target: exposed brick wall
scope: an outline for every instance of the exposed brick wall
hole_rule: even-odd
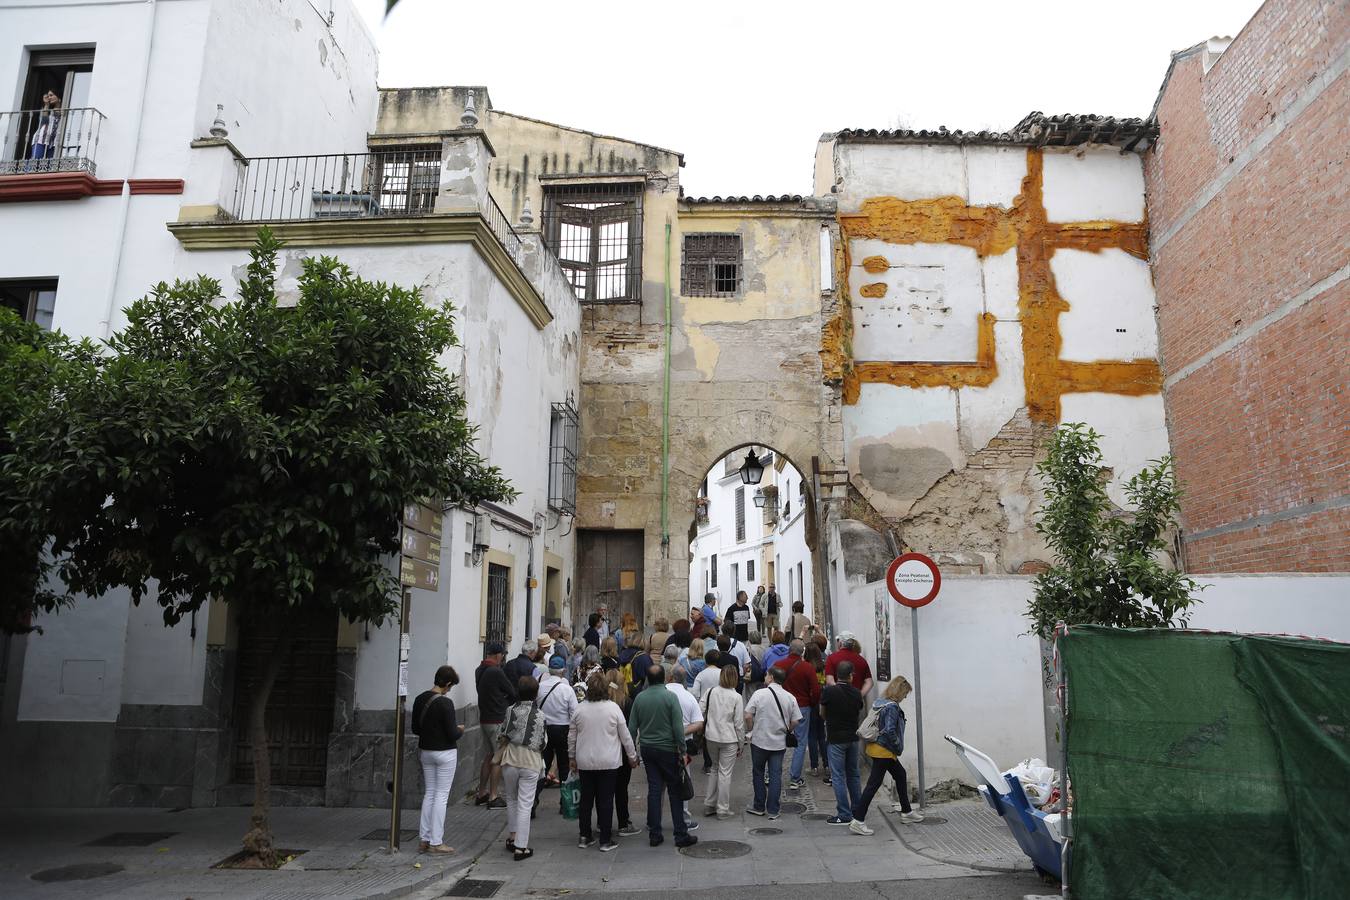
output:
[[[1350,571],[1350,508],[1342,505],[1350,495],[1350,433],[1346,385],[1350,364],[1350,279],[1333,284],[1350,262],[1350,200],[1345,123],[1350,120],[1350,73],[1333,78],[1350,42],[1350,11],[1338,0],[1268,1],[1206,74],[1200,52],[1176,60],[1158,107],[1160,138],[1145,158],[1152,254],[1171,441],[1187,496],[1182,506],[1188,568],[1195,572]],[[1321,92],[1296,116],[1290,109],[1311,91]],[[1194,211],[1196,201],[1217,190],[1212,199]]]

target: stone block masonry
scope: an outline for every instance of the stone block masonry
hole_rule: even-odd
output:
[[[1196,572],[1345,571],[1350,568],[1350,468],[1350,433],[1346,429],[1346,374],[1350,369],[1350,193],[1345,177],[1345,122],[1350,119],[1350,11],[1335,0],[1266,3],[1206,72],[1203,45],[1176,55],[1158,103],[1159,141],[1144,159],[1169,432],[1185,494],[1182,507],[1187,567]]]

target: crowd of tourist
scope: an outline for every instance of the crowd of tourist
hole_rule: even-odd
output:
[[[752,800],[745,813],[778,819],[786,764],[788,792],[802,790],[807,772],[834,790],[836,812],[827,821],[859,835],[874,834],[866,816],[887,774],[895,783],[902,823],[922,821],[922,815],[911,808],[905,770],[898,759],[904,746],[906,718],[900,705],[911,691],[907,679],[893,677],[872,701],[873,674],[852,633],[840,632],[831,653],[826,637],[795,602],[789,615],[775,593],[761,588],[752,601],[743,590],[720,615],[711,594],[684,619],[657,619],[647,632],[627,613],[613,629],[604,605],[590,615],[579,638],[553,623],[508,661],[505,645],[489,641],[475,674],[482,748],[475,801],[508,814],[506,849],[518,862],[531,858],[530,831],[544,789],[578,782],[579,848],[617,849],[617,837],[646,833],[651,847],[664,843],[664,809],[668,806],[675,847],[693,846],[699,823],[688,808],[695,795],[688,768],[701,758],[706,781],[703,815],[731,819],[731,795],[735,765],[749,747]],[[460,679],[450,665],[435,671],[433,687],[416,697],[409,721],[418,739],[425,786],[418,849],[432,853],[454,853],[443,841],[447,803],[457,765],[457,743],[464,731],[448,693]],[[646,827],[635,824],[628,811],[628,791],[632,773],[641,763],[648,779]],[[861,786],[861,758],[871,762],[866,787]]]

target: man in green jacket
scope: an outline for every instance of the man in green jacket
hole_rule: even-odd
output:
[[[686,762],[683,719],[679,702],[674,693],[661,687],[666,680],[662,666],[654,665],[646,673],[648,686],[656,689],[644,690],[634,699],[629,718],[629,730],[640,748],[640,754],[646,769],[648,784],[647,820],[650,846],[663,844],[661,798],[663,790],[668,794],[676,847],[683,848],[696,844],[698,838],[689,834],[683,814],[682,775]]]

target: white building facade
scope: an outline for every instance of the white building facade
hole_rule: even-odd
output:
[[[734,451],[716,462],[708,472],[697,502],[696,535],[690,546],[689,606],[700,606],[706,593],[715,595],[719,614],[734,602],[737,592],[743,590],[752,598],[760,586],[776,588],[785,607],[779,611],[778,622],[766,623],[766,631],[786,620],[792,600],[802,600],[807,616],[814,616],[812,555],[807,543],[808,497],[801,472],[774,451],[757,448]],[[740,472],[748,454],[753,454],[764,468],[759,484],[743,484]]]
[[[471,117],[438,123],[433,134],[377,134],[376,56],[373,39],[349,4],[340,0],[321,12],[303,0],[196,0],[68,5],[20,0],[0,11],[0,95],[12,97],[2,118],[5,158],[0,168],[0,228],[6,236],[0,279],[7,306],[72,336],[104,339],[126,321],[122,310],[157,282],[204,274],[219,279],[227,299],[237,288],[257,226],[266,222],[283,241],[278,290],[293,290],[304,256],[335,255],[367,279],[420,287],[429,302],[453,301],[460,344],[442,359],[466,395],[468,418],[479,426],[478,449],[520,492],[511,503],[445,510],[437,589],[412,591],[410,689],[415,695],[447,661],[462,675],[452,696],[468,729],[461,782],[473,781],[477,714],[472,675],[487,640],[504,640],[513,653],[550,618],[569,617],[573,571],[580,307],[556,260],[527,221],[513,228],[487,192],[493,147]],[[153,602],[134,607],[120,590],[41,620],[42,633],[1,639],[0,805],[105,805],[204,806],[250,802],[249,749],[235,725],[246,720],[245,690],[269,637],[218,602],[167,630]],[[279,689],[291,711],[271,739],[285,748],[273,802],[337,805],[387,805],[399,651],[397,625],[353,626],[333,615],[313,620]],[[32,137],[44,126],[41,96],[56,84],[62,97],[54,150],[36,149]],[[421,794],[415,773],[404,780],[405,796]]]

